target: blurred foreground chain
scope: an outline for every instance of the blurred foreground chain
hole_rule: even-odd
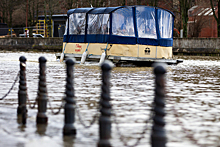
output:
[[[139,145],[139,144],[141,140],[141,139],[145,138],[144,135],[146,135],[146,131],[149,129],[148,124],[152,120],[153,116],[153,110],[151,109],[149,118],[145,121],[146,125],[140,135],[142,135],[138,138],[137,138],[136,142],[132,145],[128,145],[127,141],[126,141],[124,136],[122,134],[120,130],[119,123],[116,118],[116,114],[114,112],[113,114],[114,118],[113,120],[116,125],[116,129],[118,134],[120,138],[120,140],[123,144],[124,146],[129,147],[134,147],[138,145]]]
[[[194,135],[196,135],[194,133],[190,133],[190,130],[185,128],[183,124],[180,120],[181,119],[178,119],[182,117],[178,116],[178,111],[173,107],[175,107],[174,104],[171,108],[172,111],[170,112],[173,112],[174,117],[176,117],[176,121],[174,122],[176,122],[180,125],[178,126],[181,126],[181,130],[183,131],[180,131],[185,133],[187,138],[194,144],[198,146],[203,147],[203,145],[198,143],[199,142],[195,139]],[[216,147],[219,147],[219,145],[216,145]]]
[[[62,100],[60,107],[59,107],[57,112],[54,112],[54,107],[53,109],[50,101],[48,98],[48,100],[49,106],[53,115],[58,115],[63,107],[64,107],[64,100]]]
[[[31,103],[29,99],[29,98],[28,94],[27,97],[29,108],[34,109],[36,104],[37,104],[37,100],[36,102],[37,97],[35,100],[32,106],[31,107]]]
[[[90,128],[95,122],[98,118],[99,116],[99,112],[100,106],[97,107],[97,112],[96,113],[92,118],[92,120],[89,125],[86,125],[83,121],[80,113],[79,108],[78,106],[75,106],[76,108],[77,115],[81,124],[85,127],[83,128]]]
[[[3,100],[6,96],[7,98],[7,96],[11,91],[14,87],[14,86],[18,80],[18,78],[20,74],[19,71],[18,73],[14,81],[14,82],[8,92],[1,98],[0,99],[1,100]]]

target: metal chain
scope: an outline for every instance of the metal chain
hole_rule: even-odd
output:
[[[19,71],[15,79],[15,80],[12,85],[8,92],[1,98],[0,99],[1,100],[3,100],[6,96],[7,98],[7,96],[11,91],[14,87],[16,83],[18,80],[19,74],[20,76],[20,71]],[[61,109],[63,106],[63,99],[61,105],[62,106],[60,106],[58,111],[56,112],[54,112],[54,111],[48,98],[49,105],[51,109],[53,114],[55,115],[59,114]],[[37,100],[36,102],[37,98],[35,100],[32,106],[31,103],[32,102],[30,102],[28,94],[27,95],[27,99],[29,107],[29,108],[34,109],[36,104],[37,104]]]
[[[83,128],[89,128],[94,124],[97,119],[99,115],[99,112],[100,106],[98,105],[96,114],[94,115],[92,120],[88,126],[84,123],[81,117],[81,114],[80,114],[78,106],[75,104],[77,115],[81,124],[85,127]]]
[[[188,139],[190,140],[195,144],[199,146],[203,146],[202,145],[198,143],[198,142],[194,137],[192,134],[188,133],[190,131],[188,129],[184,128],[183,125],[181,125],[182,127],[181,127],[184,133],[185,132],[186,133],[186,137],[190,138]],[[176,116],[176,122],[178,122],[180,124],[182,124],[181,123],[177,114],[177,111],[174,107],[174,106],[170,109],[172,109],[172,112],[174,112],[174,116]]]
[[[63,107],[64,102],[63,98],[60,106],[61,107],[59,107],[57,112],[54,112],[54,107],[53,109],[50,101],[48,98],[48,100],[49,106],[53,115],[56,115],[60,113],[60,112]]]
[[[7,96],[11,91],[14,87],[15,84],[18,80],[18,78],[20,74],[19,71],[16,77],[14,82],[8,92],[1,98],[0,99],[1,100],[3,100],[6,96],[7,98]]]
[[[36,98],[33,104],[33,106],[31,106],[31,102],[30,102],[28,94],[27,93],[27,97],[29,108],[34,109],[37,102],[36,100],[38,99]]]
[[[143,139],[145,134],[146,134],[147,129],[148,131],[148,123],[152,120],[153,114],[153,110],[151,109],[149,118],[146,120],[146,125],[143,130],[141,134],[141,137],[137,138],[136,142],[132,145],[128,145],[127,141],[125,141],[125,138],[122,134],[119,128],[119,124],[116,118],[116,114],[114,113],[113,112],[114,116],[113,114],[114,118],[114,122],[116,125],[116,129],[118,134],[120,138],[120,140],[123,144],[124,146],[129,147],[134,147],[138,145],[139,145],[139,144],[141,140],[142,139]]]

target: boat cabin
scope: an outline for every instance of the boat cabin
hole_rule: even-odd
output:
[[[64,57],[71,56],[79,60],[82,59],[83,53],[86,53],[85,60],[100,60],[102,54],[105,53],[105,58],[117,63],[122,62],[134,62],[143,64],[143,62],[155,62],[159,61],[170,63],[176,63],[177,61],[172,59],[173,32],[174,22],[174,17],[173,13],[167,10],[156,7],[144,6],[122,6],[118,7],[85,8],[80,8],[72,9],[67,12],[67,18],[66,27],[63,39],[63,51]]]

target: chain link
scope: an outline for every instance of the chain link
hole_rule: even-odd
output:
[[[33,106],[31,106],[31,102],[30,102],[28,94],[27,93],[27,97],[29,108],[34,109],[36,104],[37,104],[37,100],[36,102],[37,98],[35,100],[33,104]]]
[[[181,127],[184,133],[185,132],[186,133],[186,137],[188,137],[190,141],[197,145],[202,147],[202,145],[198,143],[199,142],[195,139],[193,134],[187,133],[190,131],[182,126],[184,125],[180,125],[183,127]],[[173,105],[171,109],[172,109],[172,112],[174,112],[174,116],[176,116],[176,122],[180,124],[182,124],[179,119],[178,114],[177,116],[177,111],[174,107]]]
[[[139,144],[141,140],[141,139],[145,138],[144,135],[145,135],[147,130],[148,130],[148,124],[152,119],[153,115],[153,111],[151,108],[150,113],[150,115],[148,119],[146,121],[146,125],[141,133],[141,136],[138,138],[137,138],[136,142],[132,145],[128,145],[127,141],[125,141],[125,138],[122,134],[119,128],[120,128],[119,125],[119,123],[116,118],[116,114],[114,112],[113,114],[114,118],[113,120],[116,125],[116,129],[119,136],[120,140],[123,144],[124,146],[129,147],[134,147],[138,145],[139,145]]]
[[[21,71],[19,71],[11,87],[7,93],[1,98],[0,99],[1,100],[2,100],[7,97],[7,96],[11,91],[14,87],[19,78],[20,72]],[[51,110],[54,115],[56,115],[60,113],[61,108],[63,108],[63,104],[64,104],[62,99],[62,101],[61,106],[60,106],[58,111],[56,112],[54,112],[54,109],[53,109],[49,100],[48,98],[48,102]],[[34,109],[37,103],[37,97],[35,100],[32,106],[27,93],[27,99],[29,107],[29,108]]]
[[[89,128],[94,124],[97,119],[99,115],[99,112],[100,106],[98,105],[96,114],[93,116],[92,120],[88,126],[83,122],[81,115],[79,111],[79,109],[77,105],[75,104],[77,116],[78,116],[80,122],[84,127],[85,128]]]
[[[11,91],[14,87],[15,84],[18,80],[18,78],[20,74],[18,71],[18,73],[14,81],[14,82],[8,92],[1,98],[0,99],[1,100],[3,100],[6,96],[7,98],[7,96]]]
[[[63,98],[60,106],[61,107],[59,107],[57,112],[54,112],[54,107],[53,109],[50,101],[48,98],[48,100],[49,106],[53,115],[58,115],[63,107],[64,103],[64,102]]]

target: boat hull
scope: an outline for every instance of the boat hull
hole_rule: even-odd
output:
[[[63,52],[65,55],[64,59],[65,58],[74,58],[79,61],[81,60],[82,55],[86,50],[87,54],[86,61],[95,61],[99,62],[100,59],[103,52],[107,53],[106,54],[106,59],[110,60],[114,63],[118,64],[123,63],[123,64],[127,63],[131,63],[136,65],[143,66],[150,65],[155,62],[161,62],[169,64],[176,64],[182,61],[180,61],[172,59],[172,47],[153,46],[149,45],[142,45],[134,44],[136,45],[124,44],[117,44],[95,43],[68,43],[64,42],[63,45]],[[57,58],[59,58],[60,54],[56,54]]]

